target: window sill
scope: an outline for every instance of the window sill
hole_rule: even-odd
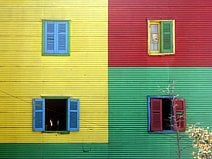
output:
[[[42,133],[51,133],[64,134],[70,134],[70,131],[42,131]]]
[[[162,131],[149,131],[149,133],[154,134],[171,134],[177,132],[173,130],[164,130]]]
[[[70,56],[70,54],[68,53],[43,53],[42,56]]]
[[[148,131],[149,134],[173,134],[178,132],[174,130],[164,130],[162,131]],[[184,131],[177,131],[180,132],[186,132]]]
[[[170,55],[174,55],[176,53],[148,53],[149,56],[163,56]]]

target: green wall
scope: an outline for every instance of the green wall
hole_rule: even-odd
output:
[[[153,134],[147,132],[147,95],[168,95],[161,92],[174,80],[176,84],[174,91],[177,94],[181,97],[185,98],[187,107],[187,125],[199,122],[203,122],[203,125],[207,126],[212,123],[212,110],[211,106],[212,100],[212,85],[211,81],[212,77],[212,68],[144,68],[140,68],[111,68],[109,71],[109,130],[110,154],[111,158],[117,157],[130,158],[161,159],[173,159],[177,158],[177,149],[176,134]],[[183,134],[181,134],[182,138],[181,143],[181,149],[190,146],[191,141]],[[182,158],[187,159],[191,158],[191,148],[187,148],[182,151]]]
[[[209,126],[212,122],[212,109],[211,105],[212,101],[212,68],[137,68],[110,68],[109,71],[109,144],[0,144],[0,158],[100,158],[124,158],[128,159],[132,158],[155,159],[177,159],[177,153],[176,134],[155,134],[147,132],[147,95],[167,95],[161,92],[174,80],[176,84],[174,92],[186,100],[187,124],[192,124],[201,121],[203,126]],[[182,133],[181,148],[187,147],[191,145],[191,141]],[[192,148],[188,148],[182,151],[182,159],[191,159]]]
[[[42,159],[40,158],[59,159],[71,158],[76,159],[78,158],[83,159],[93,159],[108,158],[107,155],[107,144],[0,144],[0,158],[9,159],[7,158],[24,159]]]

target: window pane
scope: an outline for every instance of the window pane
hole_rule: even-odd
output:
[[[158,33],[158,25],[157,24],[153,24],[149,26],[151,27],[151,33]]]
[[[153,51],[158,51],[159,49],[159,38],[158,25],[157,24],[154,24],[150,25],[151,30],[150,28],[150,37],[151,35],[150,40],[150,50]]]
[[[158,48],[159,44],[157,43],[155,43],[151,42],[150,47],[151,51],[155,51],[159,50],[159,46]]]

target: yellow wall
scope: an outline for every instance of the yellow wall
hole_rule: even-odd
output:
[[[17,0],[0,0],[0,142],[5,143],[61,143],[65,142],[76,143],[85,143],[89,142],[104,143],[108,142],[108,63],[107,34],[108,30],[107,25],[108,23],[107,0]],[[42,96],[69,96],[80,99],[80,131],[67,134],[48,133],[32,132],[32,98],[37,98]],[[42,56],[42,20],[70,20],[70,56]]]

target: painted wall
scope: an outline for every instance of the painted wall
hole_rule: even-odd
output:
[[[160,95],[166,95],[168,94],[162,93],[173,80],[176,83],[174,93],[179,95],[179,97],[183,97],[186,101],[186,109],[187,125],[193,124],[199,122],[204,127],[210,126],[212,122],[212,114],[211,107],[212,97],[211,93],[212,87],[211,81],[212,77],[212,68],[190,68],[180,67],[176,68],[152,67],[135,67],[137,68],[129,67],[118,68],[114,67],[109,69],[109,143],[111,143],[109,151],[111,158],[130,158],[161,159],[177,159],[177,149],[176,134],[160,134],[148,133],[148,112],[147,95],[151,95],[155,96]],[[181,148],[186,148],[181,153],[181,158],[186,159],[192,159],[191,152],[192,154],[191,142],[185,134],[181,133],[180,135],[182,139],[180,141]]]
[[[98,2],[81,0],[73,1],[40,0],[16,1],[9,0],[0,2],[0,143],[85,143],[108,143],[108,61],[107,36],[108,28],[107,1],[99,0]],[[80,131],[64,135],[65,134],[32,132],[32,99],[41,97],[42,96],[69,96],[80,99]],[[70,20],[70,56],[42,56],[42,20]]]
[[[139,68],[110,68],[109,71],[109,144],[25,144],[0,144],[0,156],[4,158],[22,158],[32,156],[35,158],[87,158],[111,158],[115,159],[122,158],[131,159],[129,158],[162,159],[177,159],[176,149],[177,151],[176,134],[156,134],[148,133],[147,126],[147,95],[164,95],[161,90],[166,88],[169,83],[174,79],[176,82],[175,93],[186,99],[187,124],[192,124],[201,121],[203,126],[209,126],[212,122],[212,113],[210,105],[212,101],[211,94],[212,87],[211,83],[212,75],[212,69],[208,68],[203,69],[199,68],[165,68],[161,67],[157,68],[153,67]],[[192,148],[190,147],[182,151],[182,159],[191,159]],[[187,147],[192,144],[182,132],[181,148]]]
[[[109,0],[109,62],[109,66],[175,66],[173,67],[184,66],[188,67],[195,66],[212,66],[211,57],[211,43],[212,39],[211,32],[211,13],[212,1],[206,0],[204,2],[197,0],[177,0],[173,1],[167,0],[140,0],[142,1],[134,0]],[[149,56],[147,51],[148,49],[148,33],[147,20],[150,19],[155,20],[171,19],[175,20],[175,29],[176,41],[175,46],[176,50],[175,55],[165,56]]]
[[[117,158],[173,159],[177,158],[176,134],[150,134],[147,130],[147,95],[161,95],[161,89],[166,88],[171,81],[176,81],[176,87],[175,92],[186,99],[187,109],[187,124],[203,121],[203,126],[210,126],[212,113],[210,105],[212,101],[211,94],[212,87],[211,83],[212,75],[211,67],[198,67],[202,66],[211,66],[210,59],[210,34],[209,23],[211,1],[207,0],[202,3],[202,1],[178,0],[173,2],[168,0],[158,1],[140,0],[109,0],[109,22],[107,15],[107,2],[101,0],[97,1],[91,0],[85,2],[81,0],[73,1],[27,1],[15,2],[11,1],[1,2],[0,27],[0,48],[1,54],[0,63],[1,83],[0,102],[1,109],[0,122],[0,140],[6,143],[0,143],[0,158],[84,158],[88,159]],[[83,133],[76,138],[77,134],[70,134],[67,144],[67,137],[54,134],[49,135],[45,134],[31,135],[31,98],[40,97],[40,86],[43,94],[62,94],[84,99],[81,108],[81,115],[84,114]],[[71,19],[71,57],[41,57],[41,19],[55,18],[62,19],[65,13],[67,19]],[[176,54],[169,56],[147,56],[147,19],[148,15],[154,18],[167,17],[176,19]],[[182,159],[191,159],[191,151],[191,147],[182,152]],[[190,146],[190,142],[182,133],[183,139],[181,143],[182,147]],[[26,131],[30,132],[25,137],[23,141],[29,143],[20,143],[21,138]],[[109,52],[109,70],[107,66],[107,51]],[[94,130],[98,129],[98,133],[94,134]],[[108,134],[104,133],[108,127]],[[110,30],[107,31],[107,22]],[[107,47],[107,33],[108,37],[108,50]],[[20,124],[21,120],[21,127],[15,127]],[[204,26],[205,30],[199,30]],[[90,117],[95,114],[96,118]],[[108,109],[105,107],[108,102]],[[185,46],[190,43],[190,47]],[[66,82],[71,79],[70,83]]]
[[[212,73],[211,46],[211,12],[212,2],[209,0],[204,1],[194,0],[179,0],[175,1],[163,0],[153,1],[155,0],[109,0],[109,28],[108,32],[109,44],[109,137],[109,143],[114,143],[109,146],[110,158],[120,158],[171,159],[177,159],[177,149],[176,134],[156,134],[148,133],[148,111],[147,96],[168,95],[161,92],[161,89],[165,89],[172,81],[176,82],[175,93],[186,100],[186,109],[187,125],[201,122],[202,126],[210,126],[212,122],[211,95],[211,71]],[[160,56],[152,56],[148,55],[148,33],[147,20],[162,20],[170,19],[175,20],[175,46],[176,50],[174,55]],[[186,148],[181,153],[181,158],[186,159],[190,159],[192,151],[191,144],[186,135],[182,132],[181,148]]]

